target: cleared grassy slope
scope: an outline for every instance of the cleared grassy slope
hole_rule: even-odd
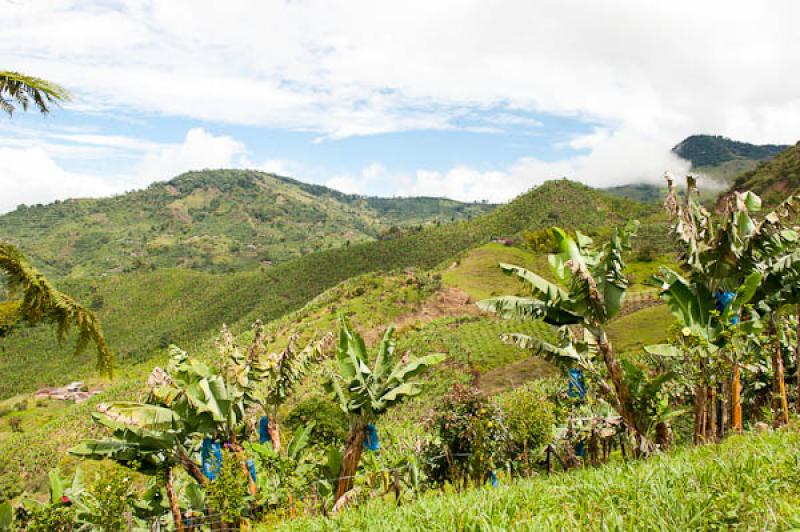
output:
[[[800,528],[800,470],[797,453],[800,437],[796,431],[767,434],[735,436],[718,445],[681,449],[665,456],[655,457],[643,462],[621,463],[519,482],[494,488],[472,490],[460,495],[430,492],[411,504],[398,507],[387,501],[376,501],[331,519],[301,519],[284,522],[277,530],[296,531],[368,530],[373,531],[530,530],[534,531],[583,530],[783,530]]]

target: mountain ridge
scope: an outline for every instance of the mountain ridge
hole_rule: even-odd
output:
[[[166,267],[177,267],[214,272],[246,270],[289,260],[309,253],[380,238],[386,233],[400,229],[468,219],[490,211],[496,206],[486,203],[464,203],[444,198],[381,198],[346,194],[321,185],[308,184],[291,178],[256,171],[223,169],[187,172],[165,182],[155,183],[146,188],[107,198],[72,199],[39,206],[22,206],[0,217],[0,236],[18,245],[49,274],[67,277]]]

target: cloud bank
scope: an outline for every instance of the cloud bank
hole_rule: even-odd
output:
[[[395,180],[397,194],[446,194],[463,199],[503,200],[547,178],[564,176],[600,186],[657,179],[666,168],[680,171],[681,163],[670,156],[667,149],[690,133],[715,133],[750,142],[793,143],[800,137],[800,53],[800,3],[793,0],[762,2],[732,0],[651,2],[552,0],[495,3],[472,0],[385,2],[366,1],[114,0],[99,2],[56,0],[3,5],[0,18],[4,66],[67,82],[77,95],[76,109],[122,109],[195,119],[204,123],[240,124],[313,132],[328,140],[401,131],[458,129],[462,117],[480,117],[471,127],[488,131],[522,119],[522,113],[545,113],[568,116],[600,127],[565,144],[565,157],[553,162],[526,157],[500,168],[421,169],[407,175],[385,174]],[[132,177],[219,161],[242,165],[246,148],[233,138],[215,142],[212,152],[181,147],[147,151]],[[328,176],[329,182],[353,191],[370,191],[370,169],[361,174]],[[480,112],[501,108],[507,121]]]

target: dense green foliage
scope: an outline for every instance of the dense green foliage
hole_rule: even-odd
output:
[[[537,478],[516,483],[505,489],[484,488],[457,495],[427,494],[412,504],[398,507],[390,501],[378,501],[329,520],[323,518],[286,521],[279,530],[313,531],[318,530],[370,530],[379,531],[412,530],[448,531],[453,530],[642,530],[791,529],[800,526],[796,510],[800,501],[800,472],[795,451],[800,442],[798,432],[779,433],[732,438],[720,445],[683,449],[642,462],[620,463],[597,469],[589,468],[549,478]]]
[[[794,193],[800,186],[800,143],[789,147],[773,159],[762,164],[750,171],[744,173],[737,177],[731,190],[749,190],[760,195],[766,205],[772,206],[776,205],[785,199],[787,195]]]
[[[789,146],[783,145],[756,145],[733,140],[722,136],[702,135],[693,135],[686,138],[673,148],[674,153],[692,163],[692,167],[716,166],[735,159],[746,159],[756,161],[769,159],[777,155]]]
[[[605,192],[638,201],[647,202],[658,202],[662,200],[665,190],[661,187],[650,184],[641,183],[637,184],[623,185],[611,187],[603,189]]]
[[[375,239],[392,227],[407,228],[471,218],[488,212],[494,206],[480,203],[467,204],[436,198],[370,198],[343,194],[322,186],[305,184],[291,179],[255,171],[231,170],[206,170],[184,174],[164,183],[156,183],[146,189],[109,198],[60,201],[49,205],[21,206],[16,210],[0,217],[0,236],[24,247],[24,251],[49,274],[76,276],[169,267],[177,267],[217,272],[253,269],[262,264],[285,261],[317,251]]]

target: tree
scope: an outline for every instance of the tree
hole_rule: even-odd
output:
[[[65,88],[46,80],[11,71],[0,71],[0,110],[11,116],[16,109],[15,104],[21,107],[26,112],[31,104],[44,114],[50,113],[50,105],[70,100],[72,96]]]
[[[112,355],[103,336],[100,323],[95,314],[68,296],[59,291],[37,270],[31,266],[15,246],[5,243],[0,243],[0,272],[5,273],[10,293],[19,297],[6,302],[0,310],[5,309],[5,316],[0,315],[0,335],[8,334],[17,323],[24,322],[30,325],[49,323],[55,327],[58,340],[62,341],[74,326],[79,334],[75,346],[75,355],[80,354],[91,341],[97,347],[97,366],[100,371],[110,376],[112,371]]]
[[[590,372],[604,398],[623,418],[629,430],[634,431],[642,451],[647,452],[652,447],[647,437],[648,427],[635,412],[636,401],[621,365],[605,330],[606,325],[621,309],[628,282],[624,275],[623,252],[630,249],[630,239],[635,233],[639,223],[634,221],[616,230],[607,244],[599,251],[594,249],[591,239],[577,231],[575,240],[560,228],[552,228],[560,253],[548,256],[555,277],[568,286],[563,288],[522,267],[506,264],[499,265],[505,272],[516,275],[531,286],[532,297],[503,296],[484,300],[476,303],[482,310],[495,313],[505,318],[541,319],[549,324],[561,327],[562,343],[559,347],[525,335],[516,334],[506,335],[505,340],[553,357],[571,359]],[[567,327],[576,325],[583,327],[584,339],[577,342]],[[598,354],[605,368],[604,374],[594,362]]]
[[[354,475],[358,467],[369,424],[375,420],[388,409],[398,404],[404,399],[418,395],[422,390],[421,383],[411,380],[431,366],[438,364],[446,357],[442,354],[432,354],[407,360],[394,361],[395,340],[393,326],[387,329],[378,347],[371,367],[364,339],[352,329],[346,319],[342,317],[340,321],[339,339],[336,353],[339,372],[329,372],[325,389],[333,395],[340,408],[350,417],[350,427],[339,471],[335,497],[337,502],[352,488]]]

